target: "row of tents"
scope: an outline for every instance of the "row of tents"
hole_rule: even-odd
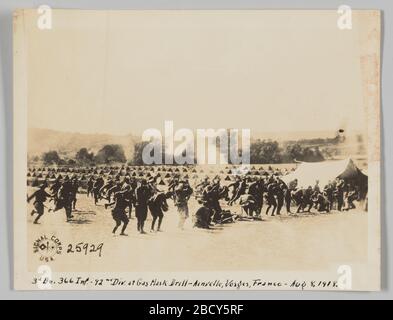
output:
[[[32,174],[35,173],[37,174],[41,172],[52,173],[78,173],[111,174],[120,174],[125,175],[132,172],[164,172],[187,173],[209,173],[232,174],[237,169],[241,166],[227,166],[224,168],[212,166],[209,168],[198,168],[194,166],[190,167],[180,166],[120,166],[122,167],[114,166],[92,167],[69,167],[65,166],[59,167],[35,167],[33,166],[28,168],[28,173]],[[252,173],[257,175],[267,171],[280,170],[278,167],[274,168],[270,166],[250,166],[250,170]]]
[[[92,176],[102,175],[106,177],[114,178],[128,175],[132,177],[149,179],[154,176],[158,184],[165,185],[175,176],[181,176],[182,178],[198,180],[207,176],[211,177],[218,175],[225,181],[233,181],[236,177],[235,170],[235,166],[228,166],[219,170],[206,169],[194,167],[164,166],[129,166],[113,167],[108,166],[104,167],[82,168],[29,168],[27,175],[29,184],[39,183],[39,181],[61,178],[66,175],[71,176],[75,175],[80,180],[87,180]],[[287,184],[291,181],[297,179],[299,187],[307,188],[306,187],[315,185],[317,179],[321,188],[337,178],[344,179],[346,182],[359,187],[363,193],[367,193],[368,183],[368,178],[366,174],[358,168],[352,159],[348,159],[317,162],[302,162],[298,164],[296,169],[289,170],[269,167],[265,170],[262,166],[252,166],[249,171],[244,174],[250,177],[266,176],[272,174],[280,175],[282,180]]]

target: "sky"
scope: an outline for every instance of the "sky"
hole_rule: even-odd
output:
[[[163,129],[165,120],[173,120],[175,128],[249,128],[253,132],[274,132],[334,131],[338,129],[361,130],[365,125],[362,79],[360,59],[362,53],[359,16],[353,15],[353,30],[341,30],[337,28],[337,11],[270,12],[266,11],[212,11],[163,11],[120,12],[59,10],[53,13],[52,30],[39,30],[36,25],[37,13],[33,10],[25,15],[27,78],[28,126],[82,133],[139,134],[149,128]]]

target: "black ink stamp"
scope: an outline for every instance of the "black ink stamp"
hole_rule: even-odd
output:
[[[53,235],[50,237],[44,235],[39,238],[33,243],[33,247],[34,253],[38,253],[41,261],[49,262],[54,260],[55,256],[61,254],[62,250],[62,244],[60,240],[55,236]]]

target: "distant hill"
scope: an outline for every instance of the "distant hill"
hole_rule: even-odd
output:
[[[110,144],[117,144],[123,147],[127,160],[133,159],[134,147],[137,142],[141,141],[140,137],[131,134],[125,135],[97,134],[90,134],[63,132],[54,130],[33,128],[28,130],[28,159],[32,159],[37,156],[39,157],[45,152],[56,150],[62,158],[74,159],[76,153],[82,148],[87,148],[89,152],[97,153],[104,146]],[[259,139],[269,139],[277,141],[283,150],[288,145],[297,143],[304,147],[319,148],[325,159],[335,159],[349,156],[354,157],[363,157],[367,153],[366,146],[362,137],[357,134],[353,134],[337,141],[333,133],[322,132],[324,133],[305,134],[303,133],[289,134],[283,133],[275,135],[261,134],[253,134],[251,141],[252,143]]]
[[[133,155],[135,142],[140,139],[130,134],[126,135],[94,134],[88,134],[64,132],[53,130],[32,128],[28,130],[28,157],[31,158],[37,156],[41,156],[43,152],[54,150],[58,151],[58,153],[69,157],[74,157],[76,152],[85,147],[91,152],[95,153],[107,144],[117,144],[122,145],[126,156],[129,159]]]

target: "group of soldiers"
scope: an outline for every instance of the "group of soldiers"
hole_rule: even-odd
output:
[[[183,229],[185,221],[189,216],[188,201],[192,194],[193,190],[187,180],[183,179],[175,184],[170,182],[167,192],[158,189],[156,179],[152,177],[150,179],[140,178],[132,178],[127,176],[123,179],[118,178],[113,179],[109,179],[105,182],[102,177],[95,178],[91,177],[87,183],[87,196],[93,196],[95,205],[102,200],[106,200],[105,208],[112,208],[112,216],[116,224],[113,230],[114,234],[122,222],[123,224],[121,235],[125,235],[125,231],[134,207],[137,221],[137,231],[145,234],[144,227],[149,210],[152,218],[150,231],[161,231],[161,227],[164,214],[168,209],[167,199],[172,199],[179,213],[179,221],[178,228]]]
[[[321,191],[318,180],[315,181],[315,185],[306,188],[298,187],[298,181],[295,179],[287,184],[277,175],[273,174],[265,178],[260,177],[256,178],[244,177],[238,176],[235,181],[226,186],[220,184],[220,178],[217,176],[211,181],[207,178],[196,186],[203,207],[198,210],[196,216],[199,227],[208,227],[211,222],[221,221],[228,217],[227,212],[221,208],[219,199],[224,199],[228,206],[232,206],[237,201],[247,216],[255,218],[261,218],[262,209],[264,204],[266,204],[266,209],[265,214],[280,215],[284,206],[286,210],[287,214],[292,214],[291,208],[295,205],[296,213],[310,212],[312,208],[316,209],[319,213],[329,212],[335,208],[339,211],[354,209],[355,207],[354,201],[359,199],[360,194],[358,188],[346,182],[342,179],[338,178],[333,181],[329,181]]]
[[[186,220],[189,216],[188,202],[193,192],[193,190],[186,179],[178,180],[174,180],[169,186],[167,191],[160,191],[154,178],[147,179],[143,178],[133,178],[126,176],[123,180],[119,177],[112,179],[110,178],[105,181],[101,175],[97,177],[90,177],[87,183],[87,197],[92,197],[95,205],[99,205],[103,200],[105,209],[110,208],[115,225],[112,231],[115,234],[118,228],[123,224],[120,235],[126,235],[125,232],[134,207],[137,221],[137,229],[141,234],[145,233],[144,227],[149,210],[152,216],[150,231],[161,231],[161,226],[164,214],[168,209],[167,199],[172,198],[179,214],[179,221],[178,228],[183,229]],[[34,208],[31,213],[32,216],[37,214],[33,224],[37,224],[39,220],[44,213],[44,208],[47,207],[49,212],[55,212],[61,209],[65,210],[67,223],[73,220],[72,210],[76,210],[77,194],[81,184],[75,176],[70,178],[66,175],[64,179],[57,178],[50,187],[45,180],[36,191],[27,198],[28,203],[34,198]],[[52,206],[48,207],[44,204],[49,198],[49,203],[53,202]],[[49,191],[45,190],[49,187]]]
[[[48,212],[52,211],[54,212],[64,208],[66,215],[66,221],[69,222],[73,219],[72,211],[76,209],[77,195],[79,188],[79,184],[78,180],[75,176],[71,179],[67,176],[65,176],[64,179],[57,178],[51,186],[48,185],[47,181],[44,181],[39,187],[32,195],[28,196],[27,201],[30,202],[34,197],[34,208],[31,213],[31,216],[37,215],[34,220],[34,224],[38,224],[39,219],[41,218],[44,213],[45,203],[48,198],[50,202],[54,202],[52,206],[48,208]],[[46,190],[49,186],[49,194]]]
[[[292,207],[296,206],[296,213],[309,212],[314,208],[319,212],[328,212],[335,208],[340,211],[355,208],[354,201],[359,198],[359,192],[357,188],[339,178],[328,183],[322,190],[317,180],[314,186],[304,188],[299,187],[296,179],[286,184],[276,173],[266,177],[258,177],[236,176],[235,181],[229,184],[222,184],[218,175],[213,178],[207,177],[195,186],[195,193],[188,180],[179,176],[174,176],[169,183],[166,191],[160,190],[154,177],[149,178],[119,177],[105,179],[101,176],[91,176],[87,182],[87,196],[93,198],[94,204],[99,205],[103,200],[105,209],[110,208],[115,225],[112,231],[114,235],[122,224],[120,235],[124,235],[134,207],[138,233],[145,233],[145,223],[149,210],[152,217],[150,231],[160,231],[164,215],[168,208],[167,200],[172,199],[179,215],[178,228],[183,229],[186,220],[189,216],[188,203],[193,193],[200,206],[194,215],[194,226],[200,228],[208,228],[213,224],[229,222],[233,222],[238,215],[234,214],[229,210],[223,210],[221,204],[226,203],[227,209],[238,203],[248,218],[261,219],[262,209],[266,205],[265,215],[280,215],[284,206],[287,214],[291,214]],[[34,221],[35,225],[44,213],[45,203],[48,199],[54,204],[47,211],[57,211],[64,208],[67,222],[72,221],[72,212],[76,209],[77,195],[81,185],[76,176],[70,177],[66,176],[62,178],[57,178],[50,187],[46,181],[27,199],[29,203],[34,197],[34,208],[30,215],[37,215]]]

